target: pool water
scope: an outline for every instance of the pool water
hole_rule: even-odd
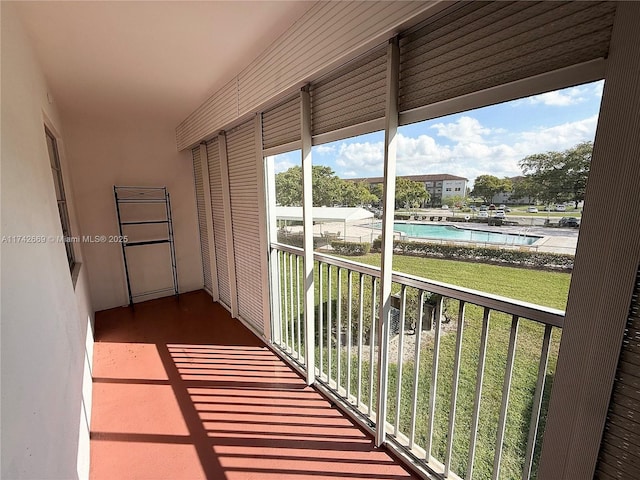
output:
[[[509,234],[462,228],[456,226],[406,223],[394,222],[394,231],[404,233],[409,237],[471,242],[503,244],[512,245],[531,245],[542,237],[519,234]],[[378,228],[381,228],[381,223],[378,223]]]

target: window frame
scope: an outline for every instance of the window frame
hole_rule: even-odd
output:
[[[58,212],[59,214],[65,249],[70,272],[73,276],[74,269],[78,265],[73,247],[71,228],[71,220],[69,214],[68,203],[64,187],[64,183],[57,138],[48,127],[44,124],[45,135],[50,163]]]

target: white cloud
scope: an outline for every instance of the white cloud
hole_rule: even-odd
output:
[[[464,143],[469,142],[483,142],[483,136],[492,133],[490,129],[482,126],[477,119],[467,116],[463,116],[454,122],[445,124],[441,122],[430,127],[437,130],[437,135],[445,137],[451,140]]]
[[[520,133],[517,137],[514,147],[517,151],[522,153],[526,156],[534,153],[550,151],[560,151],[571,147],[583,141],[594,139],[598,119],[598,115],[594,115],[585,119],[573,122],[570,122],[550,127],[543,127],[530,131]]]
[[[336,165],[344,170],[360,172],[357,176],[369,177],[382,176],[383,172],[382,168],[384,155],[383,142],[376,142],[374,143],[368,142],[356,143],[342,143],[339,147],[336,159]],[[338,175],[346,175],[346,171],[338,171]]]
[[[336,153],[336,146],[334,145],[319,145],[314,148],[314,149],[317,153],[322,154]]]
[[[409,137],[399,134],[398,138],[397,161],[397,170],[399,175],[406,175],[432,173],[434,168],[449,168],[453,157],[453,153],[450,147],[437,143],[434,138],[427,135],[421,135],[416,138]]]
[[[589,95],[589,87],[572,87],[572,88],[556,91],[548,92],[530,97],[524,100],[530,104],[541,104],[549,106],[567,106],[579,104],[587,100]]]
[[[296,165],[292,162],[286,159],[281,159],[283,160],[278,160],[274,162],[274,170],[275,174],[283,172]]]
[[[593,94],[596,98],[600,99],[602,97],[604,86],[604,80],[600,80],[602,81],[595,82],[593,85]]]
[[[444,136],[457,139],[453,145],[440,143],[433,137],[425,134],[414,137],[409,137],[399,133],[397,139],[397,175],[437,174],[447,173],[468,178],[471,184],[478,175],[489,174],[501,177],[510,177],[522,174],[518,162],[528,155],[549,151],[561,151],[569,148],[580,142],[594,139],[597,122],[597,114],[581,120],[548,127],[540,127],[525,131],[506,134],[503,129],[490,129],[482,126],[477,119],[468,117],[463,121],[433,126]],[[349,143],[343,142],[336,148],[337,154],[335,162],[337,175],[346,178],[383,176],[383,142],[363,142]]]

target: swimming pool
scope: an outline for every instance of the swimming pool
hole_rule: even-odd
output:
[[[461,241],[479,243],[490,243],[512,245],[531,245],[542,237],[520,234],[512,234],[462,228],[456,226],[448,225],[416,224],[414,223],[394,222],[394,231],[404,233],[408,237],[435,239],[457,241]],[[381,223],[378,223],[376,227],[381,228]]]

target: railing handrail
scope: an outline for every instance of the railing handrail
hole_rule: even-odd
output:
[[[315,252],[314,255],[314,259],[324,263],[339,267],[347,268],[358,273],[380,278],[381,272],[380,268],[375,266],[370,265],[354,261],[336,257],[329,255]]]
[[[271,242],[271,248],[274,248],[278,250],[302,256],[304,255],[304,249],[302,248],[289,245],[275,242]]]
[[[508,314],[535,321],[543,324],[562,328],[565,312],[561,310],[534,304],[519,300],[467,288],[427,279],[409,274],[394,271],[391,276],[394,282],[459,300]]]
[[[438,294],[443,296],[460,300],[483,307],[540,323],[546,325],[562,328],[564,320],[565,312],[561,310],[529,303],[524,301],[509,298],[476,290],[427,279],[413,275],[395,271],[391,274],[393,282]],[[381,268],[316,252],[314,252],[314,259],[330,265],[349,269],[359,273],[379,278]],[[270,247],[298,255],[303,255],[303,249],[278,243],[272,243]]]

